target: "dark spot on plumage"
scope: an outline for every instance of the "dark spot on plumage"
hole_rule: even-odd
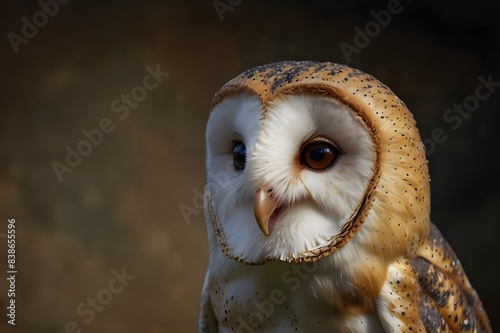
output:
[[[338,73],[333,69],[331,69],[328,73],[328,75],[334,76]],[[350,74],[352,73],[348,74],[348,77]]]
[[[319,63],[314,66],[311,67],[315,69],[311,72],[314,74],[322,72],[327,66],[327,64],[325,63]],[[334,70],[330,71],[334,73],[333,75],[335,75],[335,71]]]

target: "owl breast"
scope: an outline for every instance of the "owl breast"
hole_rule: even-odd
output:
[[[339,297],[346,297],[337,293],[338,286],[334,285],[331,271],[327,268],[329,264],[328,259],[312,263],[292,264],[280,262],[271,262],[265,265],[257,266],[241,265],[222,255],[217,259],[218,264],[213,267],[216,271],[209,278],[209,289],[215,316],[219,324],[219,332],[360,332],[384,332],[376,313],[362,313],[360,306],[347,297],[344,302],[353,303],[343,307],[342,313],[338,312],[342,302],[339,302]],[[346,285],[344,290],[348,291],[350,287]]]

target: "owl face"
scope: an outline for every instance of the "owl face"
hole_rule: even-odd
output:
[[[244,94],[225,99],[213,111],[209,120],[207,134],[208,178],[212,191],[212,200],[228,245],[237,257],[253,262],[274,259],[290,261],[300,257],[302,253],[324,245],[332,235],[339,233],[341,227],[359,207],[374,171],[375,156],[374,143],[362,119],[346,106],[331,98],[305,93],[297,95],[285,95],[273,101],[264,110],[258,97]]]
[[[425,228],[428,219],[419,215],[428,214],[427,172],[421,143],[411,115],[399,99],[387,88],[370,76],[349,68],[334,64],[292,62],[273,64],[248,71],[226,84],[215,97],[206,132],[207,152],[207,177],[206,198],[208,227],[213,230],[218,245],[229,257],[250,264],[259,264],[270,260],[293,261],[313,261],[331,254],[349,241],[353,248],[384,243],[384,237],[390,233],[393,241],[380,247],[385,254],[404,252],[406,247],[417,246],[419,241],[408,239],[410,233],[417,234],[414,229]],[[393,225],[391,216],[396,220],[408,220],[402,225]],[[389,187],[398,189],[399,193],[386,191]],[[413,193],[423,188],[424,193]]]

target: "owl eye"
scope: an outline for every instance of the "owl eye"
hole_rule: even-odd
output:
[[[301,163],[307,167],[313,170],[324,170],[332,166],[336,160],[339,154],[338,150],[332,143],[325,139],[321,138],[316,138],[311,142],[305,145],[301,152],[300,159]]]
[[[243,143],[239,142],[234,145],[233,150],[233,164],[236,170],[242,170],[245,168],[246,162],[246,147]]]

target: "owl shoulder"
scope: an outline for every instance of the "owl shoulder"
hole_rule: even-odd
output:
[[[403,328],[417,332],[439,332],[443,331],[462,332],[492,332],[485,310],[476,292],[472,287],[457,256],[451,247],[434,224],[431,224],[428,239],[419,249],[415,257],[398,259],[388,267],[387,277],[377,301],[377,305],[380,315],[385,327],[399,330]]]

